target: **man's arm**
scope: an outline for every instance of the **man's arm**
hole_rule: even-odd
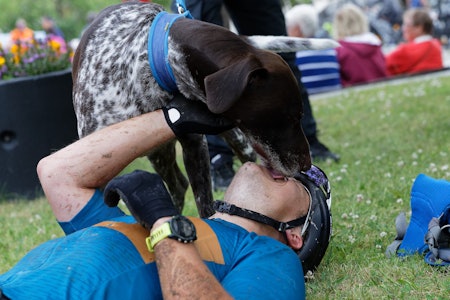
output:
[[[82,209],[92,196],[96,188],[104,185],[135,159],[144,155],[153,148],[175,137],[173,132],[166,122],[162,111],[158,110],[109,126],[87,136],[41,160],[38,164],[37,169],[40,181],[46,196],[58,221],[64,222],[69,221]]]
[[[164,299],[233,299],[226,291],[207,267],[201,258],[194,244],[184,244],[172,239],[166,238],[158,243],[155,247],[155,252],[157,267],[161,285],[162,293]],[[157,222],[155,229],[161,223]]]

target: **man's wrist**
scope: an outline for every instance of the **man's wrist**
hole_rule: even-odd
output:
[[[154,252],[155,246],[160,242],[168,237],[171,233],[170,222],[170,218],[168,217],[164,217],[157,220],[152,227],[150,231],[150,235],[147,237],[145,241],[146,241],[147,247],[150,252]]]
[[[173,137],[176,137],[175,133],[171,127],[169,123],[168,123],[164,113],[163,109],[160,109],[155,111],[162,119],[161,124],[165,124],[162,126],[166,127],[163,129],[166,130],[166,128],[168,133],[169,131],[172,136],[173,134]]]
[[[169,221],[172,217],[172,216],[168,217],[164,217],[160,218],[155,222],[150,230],[150,234],[156,229],[160,227],[163,224]]]

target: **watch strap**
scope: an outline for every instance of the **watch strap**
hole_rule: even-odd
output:
[[[158,242],[159,242],[165,238],[170,236],[172,233],[169,222],[165,222],[154,230],[152,232],[149,237],[146,238],[146,242],[148,249],[150,252],[154,252],[154,248]]]

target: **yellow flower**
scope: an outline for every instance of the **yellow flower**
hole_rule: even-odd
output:
[[[10,50],[12,54],[16,54],[16,56],[19,52],[20,48],[18,44],[13,44],[10,49]]]
[[[0,56],[0,67],[4,65],[6,63],[6,59],[2,56]]]
[[[48,43],[52,50],[57,53],[59,52],[61,46],[60,43],[54,40],[49,40],[49,42]]]
[[[13,57],[13,61],[15,64],[19,64],[20,60],[20,55],[14,55]]]

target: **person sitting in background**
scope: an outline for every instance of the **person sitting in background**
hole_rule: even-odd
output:
[[[296,63],[301,72],[301,80],[310,95],[339,89],[342,87],[340,77],[340,68],[337,59],[337,54],[335,49],[328,49],[326,50],[318,50],[300,51],[296,53]],[[285,15],[287,30],[289,36],[305,38],[314,38],[318,28],[319,21],[317,12],[313,5],[301,4],[291,8]]]
[[[10,36],[11,40],[13,43],[24,42],[30,42],[33,40],[34,36],[34,31],[31,29],[27,27],[27,23],[26,22],[23,18],[18,18],[15,24],[16,27],[10,32]]]
[[[58,27],[53,19],[47,16],[45,16],[41,18],[41,25],[44,30],[46,34],[46,38],[47,42],[51,45],[53,49],[59,53],[66,53],[67,51],[67,44],[65,40],[63,32]]]
[[[56,24],[54,20],[48,16],[43,16],[41,19],[41,25],[47,35],[51,35],[58,36],[64,39],[64,35],[62,31]]]
[[[386,77],[387,76],[385,58],[381,50],[382,43],[380,39],[374,34],[369,31],[369,26],[367,17],[359,7],[353,4],[346,4],[339,9],[336,13],[333,20],[333,37],[342,45],[336,49],[340,68],[342,85],[345,87],[360,83],[365,83]]]
[[[404,14],[402,29],[403,36],[405,43],[401,44],[391,52],[386,55],[387,70],[389,75],[409,74],[440,69],[443,68],[442,49],[439,40],[432,37],[433,23],[432,19],[426,9],[416,8],[407,10]]]

